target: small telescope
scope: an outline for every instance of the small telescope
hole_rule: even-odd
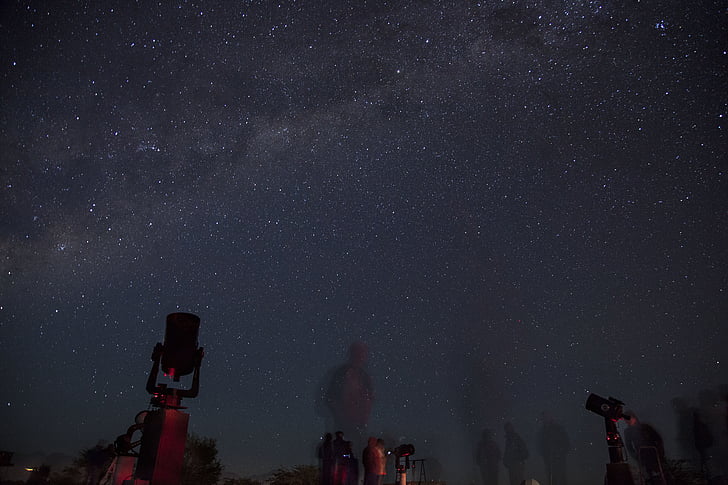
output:
[[[403,444],[393,449],[392,452],[395,456],[400,457],[404,457],[416,454],[415,451],[414,445],[410,444]]]
[[[601,416],[614,421],[621,419],[629,420],[630,416],[623,414],[623,409],[624,403],[617,399],[610,396],[606,399],[593,393],[589,395],[585,405],[585,408]]]
[[[634,485],[634,481],[625,457],[624,450],[624,444],[616,424],[621,419],[629,420],[630,416],[623,414],[623,409],[624,403],[614,397],[604,398],[593,393],[588,396],[585,406],[588,410],[603,417],[604,419],[608,452],[610,460],[606,467],[605,485]]]
[[[395,468],[397,476],[397,484],[402,485],[406,485],[406,477],[407,471],[410,467],[410,456],[415,454],[415,450],[414,445],[410,444],[402,444],[391,450],[388,451],[396,456]],[[401,462],[401,458],[404,458],[404,463]]]

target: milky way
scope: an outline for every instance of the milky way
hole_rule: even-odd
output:
[[[503,425],[510,420],[531,446],[527,474],[547,483],[535,441],[544,410],[564,425],[572,441],[569,472],[575,482],[600,480],[608,458],[600,418],[583,409],[588,392],[618,397],[664,433],[668,455],[677,456],[671,398],[682,396],[694,402],[699,391],[726,384],[727,246],[725,10],[713,2],[556,2],[211,2],[60,4],[16,0],[2,7],[1,199],[0,374],[3,383],[0,448],[19,453],[77,452],[123,433],[149,401],[144,388],[152,346],[163,338],[165,314],[184,310],[201,316],[200,345],[205,347],[199,398],[187,400],[193,433],[216,438],[225,469],[241,476],[261,475],[281,465],[315,464],[314,448],[333,423],[318,403],[329,372],[344,361],[351,342],[367,342],[374,397],[367,433],[414,446],[432,474],[456,484],[479,480],[472,451],[484,427],[493,428],[502,444]]]

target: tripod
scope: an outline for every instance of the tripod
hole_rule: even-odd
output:
[[[422,485],[423,479],[426,484],[427,480],[425,465],[425,459],[419,459],[417,460],[412,460],[411,463],[412,463],[413,475],[414,477],[414,471],[418,462],[421,462],[421,467],[420,465],[419,472],[418,485]]]

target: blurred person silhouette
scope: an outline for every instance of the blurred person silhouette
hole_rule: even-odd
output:
[[[698,392],[698,409],[694,413],[693,422],[694,426],[695,446],[700,457],[700,466],[706,479],[711,483],[722,483],[724,476],[723,468],[727,465],[721,461],[721,443],[723,436],[725,418],[723,414],[724,409],[721,405],[719,391],[712,389],[706,389]]]
[[[663,439],[654,427],[646,423],[641,422],[633,411],[625,411],[625,415],[629,416],[628,425],[624,432],[624,444],[630,456],[637,461],[643,483],[647,485],[666,485],[666,462]]]
[[[352,443],[344,439],[344,433],[338,430],[335,434],[335,438],[332,442],[332,448],[334,456],[333,485],[345,485],[356,484],[358,480],[358,460],[353,456]]]
[[[719,387],[720,398],[722,403],[723,423],[723,430],[728,436],[728,384],[724,384]]]
[[[567,485],[567,479],[566,462],[567,456],[570,451],[570,442],[568,434],[563,426],[546,413],[542,413],[542,425],[538,434],[538,440],[540,452],[544,462],[547,478],[546,483],[550,485]]]
[[[333,438],[332,434],[327,432],[324,436],[322,441],[318,448],[318,455],[320,475],[320,480],[319,481],[321,485],[333,485],[333,480],[335,457],[333,447]]]
[[[324,396],[336,428],[344,431],[357,445],[361,446],[371,412],[374,396],[372,381],[365,368],[368,357],[368,346],[362,342],[353,342],[349,349],[348,361],[334,370]]]
[[[351,441],[344,441],[344,452],[340,459],[337,474],[336,485],[358,485],[358,460],[354,457]]]
[[[706,422],[700,410],[694,408],[693,413],[693,438],[694,446],[698,453],[700,465],[703,474],[707,474],[709,470],[709,465],[711,458],[711,450],[713,446],[714,438],[709,426]]]
[[[363,449],[362,459],[362,463],[364,470],[364,485],[381,485],[384,477],[383,476],[386,472],[386,458],[383,443],[375,437],[369,437],[367,447]]]
[[[495,433],[490,429],[484,429],[482,433],[481,438],[477,444],[475,452],[475,461],[480,471],[483,485],[498,485],[499,477],[499,472],[501,457],[501,450],[495,439]]]
[[[348,447],[348,469],[346,485],[358,485],[359,481],[359,460],[355,456],[352,447],[352,441],[347,441]]]
[[[333,465],[334,465],[332,476],[333,477],[332,482],[337,485],[341,485],[341,477],[345,474],[342,470],[345,466],[345,457],[347,448],[347,444],[342,431],[335,432],[335,437],[332,442],[332,451],[334,459]]]
[[[676,423],[676,440],[678,447],[678,451],[679,457],[692,463],[696,463],[696,451],[693,426],[693,415],[696,409],[691,407],[686,399],[681,397],[676,397],[670,402],[675,413]]]
[[[716,457],[721,466],[721,476],[724,484],[728,484],[728,385],[721,385],[718,389],[718,402],[716,405],[716,410],[718,419],[716,423],[717,444]]]
[[[512,423],[508,422],[504,424],[505,438],[505,442],[503,456],[503,462],[509,473],[509,479],[510,485],[520,485],[524,479],[525,467],[525,463],[529,456],[528,448],[522,438],[516,433]]]

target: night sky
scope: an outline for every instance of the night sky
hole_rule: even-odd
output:
[[[669,456],[676,454],[672,398],[682,396],[694,402],[699,391],[728,384],[728,159],[726,134],[727,12],[719,1],[375,1],[53,2],[13,0],[0,6],[0,250],[0,450],[75,454],[100,440],[113,441],[150,402],[145,386],[153,346],[164,338],[165,315],[182,310],[201,317],[199,344],[205,348],[199,398],[187,400],[191,432],[216,439],[225,469],[241,476],[262,475],[281,465],[315,464],[314,449],[324,431],[334,431],[319,398],[332,369],[345,362],[352,342],[366,342],[375,396],[367,434],[384,437],[388,446],[412,442],[431,479],[439,476],[455,485],[478,479],[472,451],[484,427],[493,428],[502,444],[504,422],[510,421],[532,448],[526,474],[545,482],[535,439],[544,411],[566,426],[573,450],[569,458],[571,477],[600,481],[608,458],[601,417],[583,409],[589,392],[616,397],[662,432]]]

